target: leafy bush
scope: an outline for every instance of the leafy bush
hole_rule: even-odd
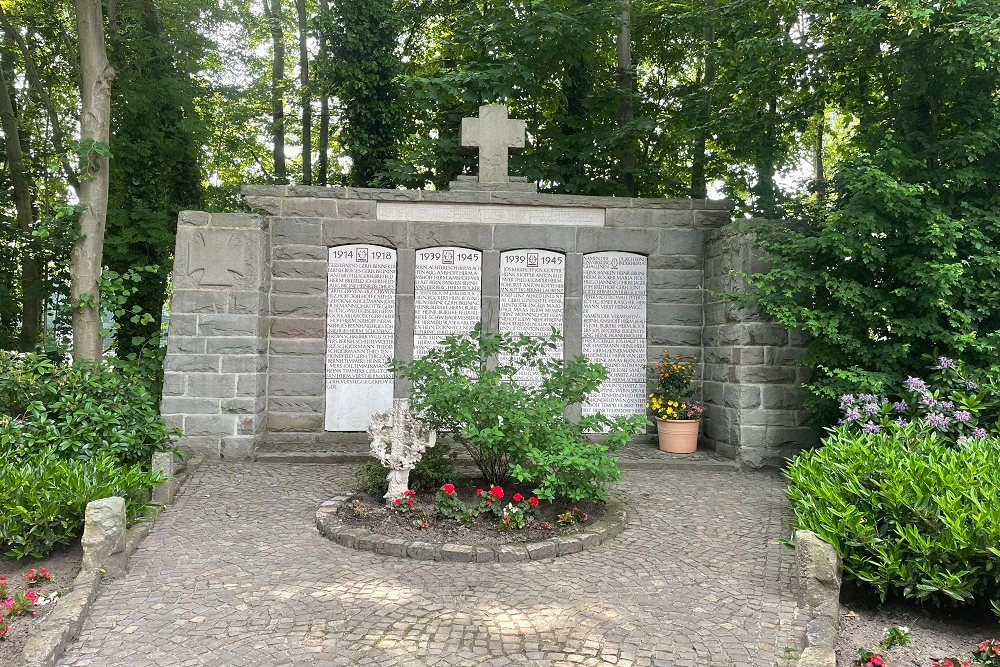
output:
[[[409,476],[409,487],[427,493],[433,493],[443,484],[455,476],[454,463],[454,455],[449,444],[439,438],[434,447],[426,451]],[[375,461],[368,461],[355,472],[355,488],[366,491],[378,497],[384,496],[388,490],[387,469]]]
[[[126,368],[90,363],[67,364],[55,362],[43,355],[0,352],[0,451],[12,455],[30,457],[40,449],[52,449],[60,458],[85,460],[94,456],[98,451],[112,454],[124,464],[148,463],[153,452],[169,449],[171,432],[160,418],[156,403],[141,380],[133,376]]]
[[[20,558],[25,556],[42,557],[56,546],[70,543],[79,535],[84,523],[86,504],[92,500],[121,495],[125,500],[128,521],[135,521],[147,507],[149,489],[161,481],[158,473],[144,471],[141,465],[121,465],[111,453],[99,452],[88,460],[66,460],[50,449],[42,449],[29,457],[21,456],[18,461],[10,454],[0,454],[0,487],[3,491],[3,510],[0,514],[0,547],[9,557]]]
[[[892,595],[940,604],[981,604],[1000,598],[1000,475],[1000,440],[993,438],[972,439],[956,448],[935,429],[917,421],[905,426],[893,425],[874,433],[859,432],[844,424],[831,429],[821,448],[795,456],[785,474],[791,482],[788,492],[799,528],[810,530],[836,547],[843,558],[845,575],[873,586],[883,598]]]
[[[394,361],[391,368],[412,382],[411,408],[425,423],[450,437],[466,449],[487,480],[496,486],[508,483],[512,478],[535,485],[534,493],[542,499],[568,498],[573,500],[604,497],[606,484],[621,476],[616,460],[609,454],[646,426],[644,414],[612,419],[598,414],[571,421],[564,416],[568,405],[585,401],[608,375],[602,365],[590,363],[582,356],[566,361],[549,356],[561,338],[555,333],[547,338],[483,333],[479,325],[468,335],[447,337],[421,359],[409,363]],[[584,432],[604,432],[602,442],[591,441],[584,437]],[[518,382],[535,377],[537,382]]]

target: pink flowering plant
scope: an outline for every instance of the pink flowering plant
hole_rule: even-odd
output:
[[[10,625],[0,616],[0,641],[5,641],[10,630]]]
[[[8,619],[28,615],[34,615],[39,596],[37,592],[33,590],[27,590],[29,591],[19,592],[12,596],[7,597],[2,604],[4,612]]]
[[[852,664],[855,667],[882,667],[885,663],[883,656],[877,652],[862,648],[863,649],[859,649],[859,657],[854,660]]]
[[[983,667],[1000,667],[1000,640],[994,639],[990,639],[979,643],[973,652],[973,656],[979,665]]]
[[[590,519],[589,514],[581,510],[577,507],[573,507],[568,511],[557,516],[557,521],[560,525],[567,526],[577,524],[587,523]]]
[[[26,583],[30,587],[36,587],[44,583],[52,581],[52,576],[49,570],[44,567],[40,567],[38,568],[30,568],[25,574]]]
[[[6,599],[7,593],[7,585],[8,581],[6,577],[0,576],[0,600]]]
[[[889,397],[869,393],[847,394],[840,397],[841,418],[840,424],[852,431],[874,434],[887,430],[896,431],[902,430],[916,438],[929,434],[959,446],[965,445],[972,440],[1000,436],[1000,389],[995,380],[973,377],[960,361],[942,356],[936,359],[931,373],[925,378],[911,376],[904,382],[897,395]]]
[[[445,483],[438,491],[435,497],[435,514],[444,518],[451,519],[470,526],[474,521],[477,515],[473,509],[468,507],[458,496],[454,483]]]
[[[402,496],[393,500],[389,507],[397,512],[405,514],[416,512],[418,511],[416,497],[416,491],[412,489],[407,489]]]

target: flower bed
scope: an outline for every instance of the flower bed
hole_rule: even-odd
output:
[[[0,657],[0,667],[12,667],[16,665],[26,642],[44,617],[54,596],[63,594],[79,572],[81,560],[79,544],[72,547],[57,551],[45,559],[31,562],[20,562],[0,557],[0,588],[6,588],[0,595]]]
[[[624,507],[613,500],[606,503],[588,501],[564,506],[541,501],[524,490],[468,482],[456,484],[445,483],[435,496],[411,491],[387,507],[383,499],[366,492],[340,496],[323,504],[317,513],[317,526],[324,535],[344,546],[393,556],[429,560],[446,560],[470,562],[525,561],[564,555],[597,545],[621,531],[625,523]]]

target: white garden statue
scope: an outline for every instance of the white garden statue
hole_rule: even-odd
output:
[[[420,460],[426,450],[432,448],[436,442],[436,432],[417,421],[409,410],[409,399],[393,399],[393,410],[374,413],[368,432],[371,438],[371,453],[385,467],[389,469],[387,476],[389,484],[388,490],[384,497],[387,503],[401,497],[408,488],[408,480],[410,472]]]

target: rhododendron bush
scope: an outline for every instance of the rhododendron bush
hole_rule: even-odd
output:
[[[607,484],[621,476],[613,451],[643,430],[647,422],[645,415],[611,418],[596,413],[575,419],[567,418],[567,407],[585,402],[608,376],[604,367],[580,357],[564,360],[555,355],[561,337],[556,333],[544,338],[483,333],[478,325],[469,335],[447,337],[422,358],[411,362],[394,361],[391,368],[412,382],[411,408],[420,419],[466,449],[487,480],[496,486],[515,480],[532,484],[538,498],[575,500],[605,497]],[[597,440],[584,435],[592,431],[603,434]]]

